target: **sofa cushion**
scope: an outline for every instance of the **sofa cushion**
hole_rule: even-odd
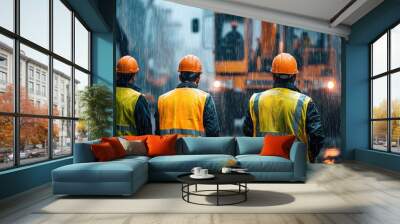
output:
[[[273,156],[248,155],[239,155],[235,157],[238,161],[241,168],[247,168],[249,172],[292,172],[293,170],[293,163],[289,160],[281,157]]]
[[[254,154],[258,154],[260,153],[263,146],[264,137],[237,137],[236,140],[237,144],[236,145],[236,155]]]
[[[232,155],[221,155],[213,154],[211,155],[185,155],[163,156],[155,157],[149,160],[149,170],[152,172],[158,171],[169,172],[191,172],[192,167],[202,167],[208,169],[213,172],[219,171],[227,162],[228,160],[235,159]]]
[[[208,154],[218,154],[235,155],[235,139],[232,137],[183,137],[177,147],[177,154],[191,155]]]
[[[113,161],[103,162],[79,163],[67,165],[53,170],[53,181],[62,182],[128,182],[132,181],[133,173],[147,172],[147,162],[143,159],[122,159]]]

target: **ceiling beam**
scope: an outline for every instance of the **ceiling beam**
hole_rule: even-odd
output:
[[[341,10],[330,20],[330,25],[331,27],[335,27],[337,26],[348,18],[356,11],[361,8],[364,4],[365,4],[370,0],[353,0]]]
[[[259,20],[271,22],[283,25],[295,27],[325,33],[332,34],[347,38],[350,33],[350,27],[343,25],[339,25],[332,27],[329,21],[313,18],[267,8],[258,7],[240,3],[235,3],[223,0],[167,0],[169,1],[178,3],[190,6],[197,7],[223,13],[231,14],[248,18],[258,19]]]

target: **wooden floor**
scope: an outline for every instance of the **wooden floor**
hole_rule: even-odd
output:
[[[334,165],[311,165],[308,176],[308,182],[320,184],[350,203],[354,201],[361,201],[368,205],[360,213],[354,214],[150,214],[37,214],[33,212],[38,208],[54,200],[49,184],[0,202],[0,223],[26,223],[30,224],[71,223],[81,223],[127,224],[131,223],[144,224],[198,224],[215,224],[226,223],[230,224],[277,223],[302,223],[306,224],[321,223],[359,223],[400,224],[400,174],[391,172],[357,163],[346,163]]]

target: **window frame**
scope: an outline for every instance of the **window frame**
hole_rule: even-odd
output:
[[[386,29],[368,44],[369,50],[369,133],[369,140],[370,150],[389,153],[394,154],[400,154],[400,152],[393,152],[392,149],[392,129],[391,131],[393,121],[400,121],[400,117],[392,117],[392,113],[391,82],[392,78],[396,73],[400,72],[400,67],[395,68],[391,69],[391,33],[392,29],[400,25],[400,21],[399,20]],[[387,93],[387,113],[385,118],[373,118],[373,81],[382,77],[386,77]],[[373,73],[373,44],[378,40],[386,34],[387,36],[387,64],[386,71],[375,75],[375,77]],[[377,121],[386,121],[387,128],[386,151],[381,150],[374,148],[374,143],[373,122]]]
[[[65,0],[59,0],[67,9],[71,11],[71,16],[70,20],[71,24],[71,58],[68,59],[54,52],[53,39],[53,20],[53,0],[48,0],[49,8],[49,45],[47,49],[20,35],[20,0],[13,0],[14,19],[13,26],[14,30],[12,31],[0,26],[0,34],[11,39],[14,45],[12,57],[13,61],[12,67],[14,83],[14,89],[13,112],[4,112],[0,111],[0,116],[9,117],[13,118],[13,166],[0,168],[0,172],[40,163],[52,160],[56,160],[68,157],[73,156],[75,139],[75,124],[80,118],[75,116],[75,108],[72,107],[70,116],[59,116],[53,115],[53,58],[71,67],[71,102],[73,106],[75,102],[75,69],[87,74],[89,78],[88,86],[92,86],[92,70],[91,51],[92,47],[91,43],[92,31],[79,15],[72,8]],[[48,56],[48,79],[46,91],[46,97],[48,97],[48,111],[46,115],[21,113],[20,108],[20,45],[22,44]],[[20,153],[20,118],[42,118],[47,119],[48,124],[47,149],[48,153],[47,157],[40,161],[31,163],[21,164]],[[71,121],[71,154],[59,156],[54,156],[53,137],[53,121],[60,120]],[[75,63],[75,18],[81,23],[88,32],[88,70]],[[36,70],[33,70],[34,80],[36,79],[35,74]],[[28,81],[30,78],[28,72],[26,75]],[[38,82],[41,83],[41,78]]]

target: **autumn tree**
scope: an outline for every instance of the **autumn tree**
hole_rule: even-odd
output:
[[[20,118],[20,149],[24,149],[28,145],[36,145],[40,144],[44,146],[47,144],[49,127],[48,126],[48,118],[42,118],[24,117],[24,116]],[[0,116],[0,148],[12,149],[13,145],[13,116]],[[29,100],[29,96],[24,87],[20,87],[20,107],[21,113],[26,114],[36,114],[45,115],[48,113],[48,109],[47,104],[34,105],[33,101]],[[13,92],[13,85],[9,85],[4,93],[0,93],[0,103],[1,111],[6,112],[13,112],[14,103]],[[56,126],[54,126],[53,131],[53,138],[56,138],[59,134],[59,128]]]
[[[376,138],[381,139],[386,139],[387,133],[387,121],[376,121],[374,122],[373,123],[373,129],[374,141]],[[386,100],[379,102],[378,106],[373,107],[373,118],[386,118],[388,117],[387,106],[387,100]],[[398,121],[392,121],[391,125],[392,141],[393,142],[398,142],[400,138],[400,122]],[[391,117],[399,118],[400,116],[400,100],[396,99],[394,99],[391,103]]]

